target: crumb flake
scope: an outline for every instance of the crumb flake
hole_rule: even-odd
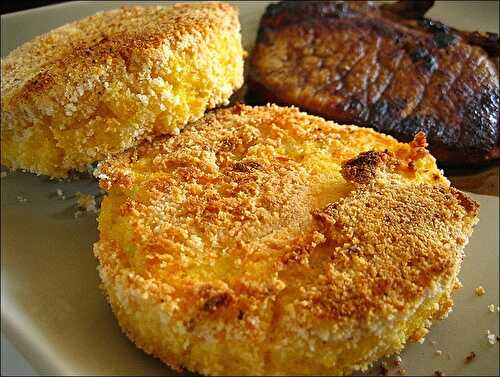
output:
[[[487,330],[487,337],[489,344],[494,345],[498,340],[497,336],[494,334],[489,331],[491,330]]]
[[[495,312],[495,306],[494,304],[490,304],[488,307],[488,310],[493,313]]]
[[[83,194],[78,192],[77,194],[76,192],[78,207],[86,212],[97,213],[97,210],[95,196],[88,194]]]
[[[473,361],[474,360],[476,356],[475,352],[471,351],[467,356],[465,359],[465,363],[469,363]]]
[[[406,370],[403,368],[399,368],[397,371],[400,376],[404,376],[406,374]]]
[[[18,195],[16,198],[19,203],[25,203],[29,200],[28,199],[21,195]]]
[[[62,189],[58,188],[56,191],[57,198],[61,200],[66,200],[66,197]]]
[[[443,354],[443,351],[439,349],[438,349],[436,350],[435,351],[435,355],[440,356]]]
[[[485,289],[481,286],[479,286],[475,288],[475,292],[476,296],[482,296],[486,293]]]
[[[441,377],[443,377],[447,375],[441,370],[437,370],[434,372],[434,376]]]

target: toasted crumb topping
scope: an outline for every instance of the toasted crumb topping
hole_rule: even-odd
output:
[[[103,67],[110,66],[113,59],[118,59],[125,62],[129,70],[137,69],[141,59],[154,58],[151,54],[166,42],[168,48],[180,43],[185,43],[186,31],[192,33],[192,38],[197,38],[198,34],[207,36],[211,29],[210,23],[220,23],[225,16],[232,15],[229,19],[233,27],[238,23],[237,19],[233,18],[234,8],[226,4],[213,2],[208,4],[179,4],[173,7],[127,7],[98,13],[94,15],[61,27],[38,37],[14,50],[8,57],[2,60],[2,97],[9,101],[15,95],[28,95],[32,92],[46,91],[57,85],[58,80],[67,80],[64,74],[70,72],[78,77],[87,76],[88,82],[81,82],[82,86],[72,88],[72,92],[64,95],[66,111],[71,113],[75,110],[73,98],[81,97],[85,91],[91,89],[97,76],[105,74]],[[62,43],[64,37],[72,43]]]
[[[100,274],[118,312],[137,335],[147,326],[148,339],[155,338],[154,354],[158,354],[172,338],[161,329],[183,327],[180,343],[186,342],[186,349],[205,346],[205,340],[218,350],[252,346],[248,351],[258,359],[254,372],[283,374],[302,371],[300,363],[287,364],[279,360],[293,352],[316,361],[317,350],[339,345],[352,351],[366,340],[366,350],[377,346],[382,331],[394,332],[394,323],[404,323],[420,309],[423,300],[429,305],[407,331],[392,340],[394,353],[403,347],[402,340],[416,340],[425,335],[429,317],[448,311],[451,305],[450,295],[462,259],[462,250],[477,220],[478,207],[464,204],[457,190],[450,188],[444,178],[437,182],[433,175],[440,174],[432,157],[427,154],[415,161],[416,171],[412,174],[398,170],[376,169],[373,177],[364,183],[347,181],[342,174],[348,162],[369,151],[387,153],[404,165],[413,154],[411,146],[367,129],[338,125],[300,112],[296,109],[271,106],[254,108],[240,105],[210,113],[175,137],[160,138],[101,163],[95,173],[101,178],[100,184],[108,193],[103,202],[99,219],[100,239],[94,248],[100,263]],[[359,361],[332,369],[332,362],[318,361],[318,370],[348,373],[356,366],[363,368],[375,358],[359,351]],[[177,352],[166,360],[183,364],[189,360]],[[216,366],[208,366],[201,372],[222,373]],[[201,353],[214,358],[215,351]]]
[[[74,170],[84,173],[90,164],[135,146],[140,142],[161,135],[178,133],[188,122],[198,119],[209,109],[227,104],[232,93],[243,84],[243,52],[237,9],[229,4],[213,2],[201,2],[162,7],[127,7],[101,12],[63,26],[37,37],[14,50],[1,61],[1,163],[12,169],[22,169],[55,177],[66,177]]]

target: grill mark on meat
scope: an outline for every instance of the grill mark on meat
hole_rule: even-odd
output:
[[[454,108],[455,106],[453,102],[449,99],[447,95],[453,82],[460,76],[465,66],[465,62],[457,58],[457,63],[459,66],[458,71],[454,73],[455,68],[450,66],[447,72],[450,73],[451,71],[451,75],[447,75],[448,81],[438,82],[438,83],[430,81],[426,87],[426,91],[418,108],[415,109],[414,113],[419,113],[423,104],[425,104],[425,99],[430,98],[429,94],[429,90],[436,86],[439,89],[441,89],[442,98],[447,100],[449,107]],[[470,55],[467,55],[466,60],[468,60]],[[441,76],[444,73],[439,72]],[[439,76],[437,79],[439,80]]]
[[[360,37],[350,43],[348,49],[347,53],[344,54],[340,63],[336,65],[334,71],[336,79],[330,81],[327,86],[334,89],[329,91],[330,96],[335,96],[335,94],[344,89],[345,85],[345,79],[351,70],[352,65],[351,63],[351,67],[347,68],[346,71],[339,74],[338,67],[341,67],[345,65],[347,60],[349,57],[357,47],[361,39]],[[316,90],[314,94],[316,95],[321,92],[321,89]],[[357,59],[353,64],[358,64],[356,63],[362,59]],[[333,73],[331,71],[330,75]]]
[[[346,68],[342,69],[342,67],[346,65],[346,63],[350,57],[350,54],[352,54],[358,45],[358,41],[359,42],[361,38],[356,39],[358,40],[353,41],[350,45],[349,51],[344,56],[342,60],[339,64],[335,66],[335,71],[337,77],[338,75],[338,78],[331,83],[342,82],[344,81],[342,80],[346,77],[350,70],[350,68]],[[337,68],[341,68],[343,72],[339,72]],[[354,61],[356,62],[360,59],[356,60]]]
[[[357,57],[357,58],[351,65],[347,70],[341,77],[338,81],[341,82],[347,82],[347,84],[350,84],[346,81],[348,80],[348,77],[351,73],[361,61],[365,58],[366,54],[365,51],[366,51],[363,47],[362,49],[363,53]],[[335,93],[338,91],[334,92]]]
[[[469,60],[472,54],[471,50],[468,55],[461,61],[461,67],[459,73],[455,76],[453,80],[449,86],[447,93],[449,92],[453,92],[453,90],[455,87],[460,81],[463,76],[465,69],[469,64]]]
[[[408,110],[409,115],[417,112],[418,108],[422,102],[425,97],[426,92],[433,75],[434,75],[434,72],[432,72],[428,79],[427,79],[425,83],[423,83],[423,89],[416,96],[416,101],[413,105],[411,109]]]
[[[467,44],[471,33],[460,32],[441,23],[428,20],[411,20],[396,12],[389,16],[391,6],[368,5],[362,2],[295,2],[278,4],[271,16],[268,12],[262,17],[261,26],[271,38],[260,33],[250,67],[249,86],[250,98],[260,95],[252,88],[265,88],[265,99],[279,103],[296,105],[309,112],[340,122],[369,126],[408,142],[420,129],[427,132],[431,151],[442,165],[482,164],[498,154],[498,117],[495,112],[498,107],[498,74],[484,51]],[[299,76],[307,78],[310,73],[295,56],[281,65],[275,64],[273,77],[268,82],[269,71],[261,70],[261,62],[271,58],[273,42],[277,38],[302,38],[290,31],[303,29],[315,33],[313,54],[320,58],[318,66],[331,72],[316,74],[315,82],[304,84]],[[335,55],[340,50],[342,54],[341,62],[327,62],[325,54],[331,50]],[[362,55],[358,50],[359,42],[365,48]],[[353,62],[342,69],[352,54]],[[328,49],[321,49],[321,43],[328,44]],[[492,43],[496,38],[482,37]],[[311,41],[305,41],[306,47],[311,47]],[[325,76],[327,83],[319,82]],[[264,46],[263,37],[269,45]]]
[[[434,72],[432,72],[432,74],[429,78],[424,85],[424,91],[420,98],[418,103],[411,112],[410,114],[416,114],[420,111],[420,107],[423,102],[423,100],[429,96],[429,91],[430,83],[432,82],[432,78],[434,74]],[[454,78],[452,82],[453,83],[448,86],[447,92],[449,92],[454,82],[456,82],[457,78],[461,77],[462,74],[469,58],[470,56],[470,52],[469,55],[462,61],[458,61],[462,63],[461,64],[460,69],[458,74],[454,76]],[[443,93],[443,97],[445,94],[447,93]]]
[[[379,96],[379,99],[383,99],[386,91],[392,84],[395,76],[398,70],[402,60],[404,60],[404,53],[402,52],[401,51],[396,62],[396,66],[393,72],[391,72],[389,77],[388,82],[382,90]]]
[[[368,88],[370,84],[370,71],[366,69],[360,71],[360,65],[358,62],[357,66],[352,69],[352,75],[357,75],[362,82],[362,86],[361,91],[357,90],[356,96],[359,98],[363,105],[363,109],[360,114],[360,117],[364,119],[369,116],[368,111]],[[366,54],[364,59],[360,60],[360,63],[364,63],[366,60],[370,59],[371,64],[368,66],[373,66],[374,57],[377,53],[377,42],[370,44],[371,49],[369,48]],[[378,37],[375,38],[378,40]]]
[[[328,87],[330,87],[340,81],[341,83],[341,80],[336,80],[332,81],[332,74],[335,73],[336,77],[338,74],[334,71],[329,71],[329,79],[326,83],[318,85],[317,84],[315,85],[314,94],[315,96],[322,92]],[[338,66],[342,64],[345,64],[346,59],[352,51],[353,47],[349,47],[349,51],[347,53],[343,53],[341,59],[342,59]],[[324,61],[322,58],[321,60],[321,67],[322,69],[324,65]],[[333,90],[335,91],[329,93],[334,94],[336,90]],[[344,50],[341,51],[344,52]]]
[[[339,80],[337,79],[333,79],[328,83],[327,87],[331,89],[331,88],[335,88],[335,87],[339,82]],[[341,62],[344,62],[347,56],[351,52],[352,48],[349,48],[349,49],[348,53],[344,53],[342,56],[342,58]],[[333,73],[334,74],[336,75],[332,77],[338,76],[336,68],[333,72],[330,72],[330,73],[331,78]],[[333,89],[333,91],[330,89],[328,93],[331,94],[335,93],[336,89]]]
[[[381,50],[382,39],[377,36],[376,35],[374,64],[377,69],[376,73],[370,82],[367,89],[367,103],[372,103],[372,99],[369,95],[369,91],[372,86],[378,79],[382,70],[383,69],[382,64],[379,59],[379,53]]]

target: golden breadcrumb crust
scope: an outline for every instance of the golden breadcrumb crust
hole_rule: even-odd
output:
[[[219,3],[177,5],[168,7],[129,7],[103,12],[63,26],[22,45],[2,60],[1,69],[2,164],[12,168],[21,168],[37,173],[57,177],[66,176],[70,170],[85,170],[88,164],[129,148],[141,141],[156,135],[177,133],[187,122],[201,117],[206,110],[227,102],[233,91],[243,84],[243,52],[237,10],[230,5]]]
[[[205,374],[253,375],[286,374],[345,374],[365,368],[381,356],[400,351],[407,340],[415,341],[425,335],[431,319],[445,317],[452,304],[450,297],[461,262],[463,248],[478,217],[478,204],[450,186],[425,148],[425,137],[420,135],[408,145],[369,129],[338,125],[293,109],[274,106],[254,107],[240,105],[212,112],[186,128],[179,136],[159,138],[99,164],[100,186],[109,192],[103,202],[99,219],[100,239],[94,248],[106,294],[124,332],[140,347],[175,368],[185,368]]]

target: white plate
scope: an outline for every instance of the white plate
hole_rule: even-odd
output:
[[[63,201],[49,195],[60,187],[68,196],[76,192],[98,193],[96,182],[88,180],[60,182],[21,173],[9,173],[8,177],[1,180],[1,298],[2,330],[40,374],[69,375],[168,375],[174,373],[158,361],[135,348],[120,331],[112,314],[100,291],[96,265],[91,249],[98,236],[95,215],[74,219],[74,198]],[[499,346],[488,344],[486,332],[499,333],[499,312],[489,313],[488,304],[499,306],[499,200],[495,197],[471,195],[482,204],[481,219],[467,248],[461,276],[463,287],[455,296],[456,304],[448,319],[434,324],[424,344],[411,344],[402,354],[404,366],[409,375],[429,375],[439,368],[449,375],[499,375]],[[121,5],[115,2],[81,2],[63,4],[2,16],[2,56],[21,43],[37,35],[67,22],[95,12]],[[459,28],[498,32],[498,2],[439,2],[429,14]],[[250,47],[253,42],[259,18],[266,4],[261,2],[239,2],[245,47]],[[474,296],[474,288],[480,285],[487,289],[483,297]],[[465,364],[464,360],[471,350],[478,356],[472,363]],[[29,201],[21,204],[17,199],[18,194],[26,197]],[[443,351],[443,355],[435,356],[435,346]]]

